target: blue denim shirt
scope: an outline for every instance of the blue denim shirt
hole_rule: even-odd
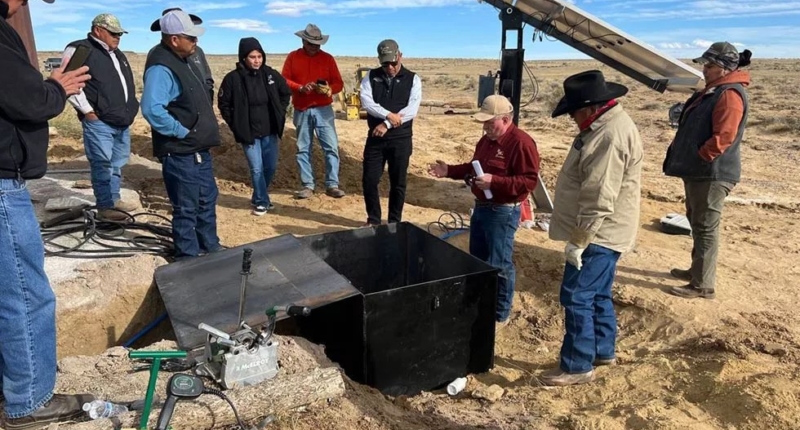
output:
[[[158,64],[147,69],[144,75],[144,85],[141,103],[142,115],[156,132],[166,136],[174,136],[178,138],[184,138],[190,131],[177,121],[166,109],[167,105],[181,94],[181,84],[171,70],[165,66]]]

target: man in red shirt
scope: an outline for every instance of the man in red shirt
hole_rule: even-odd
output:
[[[332,95],[342,92],[343,82],[335,60],[331,55],[321,50],[321,46],[327,42],[329,35],[323,35],[317,25],[309,24],[304,30],[294,33],[303,40],[303,47],[290,53],[286,59],[281,73],[292,91],[292,102],[294,109],[293,122],[296,128],[297,146],[296,159],[299,167],[302,189],[296,193],[296,197],[301,199],[310,198],[314,194],[315,182],[310,157],[314,131],[324,152],[326,174],[325,179],[326,195],[336,198],[344,197],[345,193],[339,187],[338,173],[339,169],[338,139],[335,127]]]
[[[513,299],[515,280],[515,268],[512,260],[514,236],[519,224],[521,204],[537,186],[540,158],[534,140],[526,133],[513,124],[513,107],[505,96],[493,95],[486,98],[482,104],[480,112],[474,116],[475,120],[482,123],[485,134],[478,143],[472,159],[479,162],[484,174],[477,177],[472,163],[449,165],[439,159],[429,167],[429,173],[434,176],[468,181],[476,200],[470,223],[470,253],[501,270],[498,281],[498,293],[496,320],[500,328],[508,323]]]

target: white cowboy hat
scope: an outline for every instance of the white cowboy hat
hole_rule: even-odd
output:
[[[312,44],[320,45],[324,45],[328,40],[329,36],[322,34],[320,29],[314,24],[308,24],[304,30],[295,32],[295,35],[308,42]]]

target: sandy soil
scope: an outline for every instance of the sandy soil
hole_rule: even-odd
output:
[[[635,120],[645,141],[646,163],[643,173],[641,224],[637,248],[620,260],[613,293],[619,319],[618,366],[599,368],[594,384],[549,390],[537,385],[536,374],[556,364],[564,326],[557,293],[563,267],[562,244],[550,241],[544,231],[521,229],[517,232],[514,258],[519,274],[511,324],[498,334],[495,369],[473,377],[464,393],[453,398],[442,392],[425,393],[409,398],[388,398],[367,387],[351,384],[345,397],[327,407],[318,405],[278,419],[275,428],[354,429],[517,429],[765,429],[800,428],[800,328],[797,256],[800,243],[800,180],[798,174],[800,111],[795,102],[800,94],[800,61],[764,61],[753,65],[752,110],[743,148],[743,176],[724,211],[716,300],[692,301],[669,296],[664,290],[681,282],[670,278],[668,269],[689,264],[690,238],[659,233],[657,220],[668,212],[683,212],[682,183],[660,173],[664,152],[674,133],[667,122],[667,109],[686,95],[657,93],[594,62],[529,62],[538,82],[540,96],[522,109],[520,123],[535,139],[542,157],[542,175],[550,191],[576,128],[565,118],[553,120],[548,115],[566,75],[599,67],[612,79],[630,86],[631,92],[620,101]],[[289,122],[281,147],[279,167],[271,192],[278,208],[267,216],[255,217],[249,214],[250,187],[244,155],[223,125],[223,146],[215,149],[215,170],[221,195],[218,204],[219,234],[226,245],[237,245],[284,233],[304,235],[360,226],[365,220],[360,181],[365,122],[337,120],[341,160],[340,181],[348,196],[338,200],[320,194],[298,202],[290,194],[299,186],[294,154],[294,131]],[[451,162],[468,161],[481,130],[467,115],[444,115],[431,108],[423,108],[417,120],[404,219],[424,226],[450,210],[467,216],[471,195],[459,182],[430,178],[425,167],[438,158]],[[423,75],[425,100],[475,101],[477,75],[498,67],[495,61],[407,59],[407,66]],[[136,166],[124,171],[127,183],[139,191],[145,208],[165,214],[169,207],[158,170]],[[82,155],[82,144],[75,138],[73,113],[69,110],[55,122],[61,134],[51,143],[53,167]],[[132,130],[134,154],[152,160],[148,125],[139,117]],[[355,72],[356,64],[371,64],[367,59],[342,58],[338,63],[346,76]],[[230,57],[211,58],[217,81],[233,63]],[[318,149],[314,155],[318,189],[322,189],[322,160]],[[449,241],[466,250],[467,238],[462,234]],[[499,386],[500,398],[484,395],[491,385]],[[141,73],[142,57],[131,59]],[[275,57],[269,61],[278,68],[283,58]]]

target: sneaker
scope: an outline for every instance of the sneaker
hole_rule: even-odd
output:
[[[251,211],[252,215],[258,216],[262,216],[268,213],[268,208],[264,206],[257,206]]]
[[[715,293],[713,289],[704,289],[698,288],[690,284],[678,287],[674,287],[669,290],[669,293],[676,296],[684,298],[694,298],[715,299]]]
[[[593,363],[594,367],[603,366],[608,366],[615,365],[616,363],[616,359],[612,357],[613,358],[608,358],[604,359],[600,358],[596,358]]]
[[[340,198],[345,196],[345,192],[337,187],[332,187],[327,189],[326,190],[326,195],[327,195],[334,198]]]
[[[114,208],[108,208],[104,209],[98,209],[97,214],[97,218],[101,221],[120,222],[124,222],[130,220],[129,216],[125,213],[119,211]]]
[[[114,208],[129,213],[140,209],[140,203],[136,202],[125,201],[120,199],[114,203]]]
[[[312,197],[315,191],[309,188],[303,188],[303,189],[295,193],[295,198],[300,199],[306,199]]]
[[[30,430],[47,428],[50,423],[58,423],[72,421],[81,421],[87,415],[82,409],[83,404],[93,401],[95,397],[89,394],[66,395],[60,394],[54,394],[52,398],[41,407],[28,416],[17,418],[5,418],[5,430]]]
[[[593,378],[593,371],[582,373],[573,374],[565,372],[559,368],[555,368],[542,373],[539,378],[544,385],[551,386],[564,386],[582,384],[592,382]]]
[[[690,271],[688,270],[674,268],[672,269],[671,269],[670,273],[673,277],[690,282],[691,282],[692,278]]]

